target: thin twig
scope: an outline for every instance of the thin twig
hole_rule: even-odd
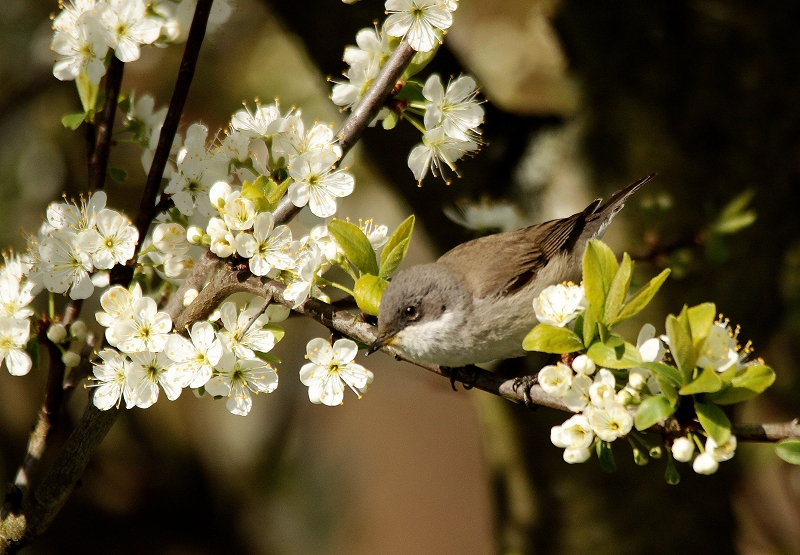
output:
[[[398,45],[382,67],[379,74],[346,120],[337,134],[338,142],[342,150],[343,158],[358,141],[365,130],[378,114],[388,99],[398,80],[410,63],[416,53],[407,42],[403,41]],[[275,225],[283,224],[294,218],[301,209],[293,204],[287,195],[280,203],[274,212]]]
[[[209,15],[213,0],[198,0],[176,82],[166,117],[162,126],[159,138],[145,186],[136,220],[136,224],[140,238],[144,238],[151,223],[156,214],[155,203],[176,132],[180,121],[194,74],[201,45],[204,39]],[[141,247],[141,240],[136,249],[137,254]]]
[[[105,77],[106,81],[105,99],[100,122],[96,127],[96,142],[90,158],[89,167],[89,191],[99,190],[104,188],[113,133],[114,119],[124,71],[124,62],[113,56]]]

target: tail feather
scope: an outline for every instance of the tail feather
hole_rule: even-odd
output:
[[[590,215],[586,216],[586,224],[581,234],[580,240],[585,241],[594,238],[598,238],[602,236],[613,218],[624,206],[625,201],[643,185],[652,179],[656,174],[654,173],[614,193],[607,201],[600,206]]]

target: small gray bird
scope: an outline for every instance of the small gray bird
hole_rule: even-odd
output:
[[[397,273],[385,290],[380,303],[378,318],[378,337],[369,349],[368,355],[386,345],[392,345],[410,360],[454,368],[525,355],[522,344],[524,338],[537,322],[532,306],[533,301],[548,285],[580,280],[583,254],[588,241],[602,236],[609,223],[630,195],[652,178],[653,174],[617,192],[605,204],[599,198],[582,211],[566,218],[553,220],[518,230],[483,237],[457,246],[432,263],[415,266]]]

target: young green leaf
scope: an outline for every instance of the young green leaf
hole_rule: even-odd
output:
[[[99,87],[99,83],[92,83],[89,78],[88,72],[85,68],[78,76],[76,79],[76,85],[82,105],[85,113],[94,113],[97,106],[100,88]]]
[[[377,316],[382,295],[388,283],[376,275],[364,274],[356,281],[354,288],[354,297],[359,308],[364,312],[373,316]]]
[[[586,354],[591,359],[599,366],[615,369],[623,369],[637,367],[642,365],[642,359],[636,347],[631,344],[626,342],[619,347],[615,348],[610,347],[601,342],[595,342],[589,348]]]
[[[716,307],[714,303],[707,302],[688,308],[687,313],[693,344],[696,347],[700,346],[706,339],[709,335],[712,326],[716,317]]]
[[[588,311],[592,312],[598,322],[605,322],[604,309],[606,298],[612,282],[618,270],[618,264],[614,255],[610,248],[599,240],[590,240],[584,253],[583,260],[583,274],[585,294],[589,305]]]
[[[669,340],[670,350],[679,370],[683,376],[683,383],[687,383],[691,381],[696,362],[696,356],[690,335],[678,318],[670,314],[666,320],[666,329]]]
[[[647,429],[670,416],[674,413],[675,408],[664,395],[658,395],[646,399],[641,403],[636,413],[634,423],[637,430],[642,431]]]
[[[253,202],[256,208],[259,212],[268,211],[270,208],[267,198],[270,193],[277,189],[277,185],[270,177],[261,174],[254,182],[244,181],[241,192],[242,197]]]
[[[720,408],[713,404],[695,402],[695,408],[699,422],[707,434],[719,445],[726,443],[730,437],[731,433],[731,424],[728,418]]]
[[[109,177],[115,182],[121,184],[125,182],[127,178],[127,173],[124,169],[115,167],[109,167],[108,170]]]
[[[410,241],[414,226],[415,220],[415,216],[412,214],[397,227],[385,244],[381,252],[380,261],[380,265],[384,266],[387,260],[398,245],[405,241]]]
[[[794,465],[800,465],[800,440],[792,439],[782,440],[776,444],[776,454],[783,460]]]
[[[341,247],[349,261],[355,265],[362,274],[369,274],[377,277],[379,272],[375,254],[369,241],[362,231],[354,224],[341,220],[333,220],[328,225],[328,230],[334,237]]]
[[[580,338],[572,331],[566,328],[558,327],[546,324],[538,324],[527,335],[524,339],[522,345],[525,350],[559,354],[576,352],[583,349],[583,344]]]
[[[613,325],[633,316],[642,310],[652,299],[671,272],[671,269],[666,269],[653,278],[645,285],[630,299],[625,304],[613,321],[608,321],[609,325]]]
[[[584,345],[590,345],[597,334],[597,329],[598,327],[597,320],[593,312],[586,310],[583,313],[583,319],[582,325],[579,329],[576,322],[575,329],[582,332]],[[581,318],[581,315],[576,320],[576,321]]]
[[[643,362],[642,367],[643,367],[651,371],[657,377],[662,377],[672,383],[674,386],[679,387],[684,384],[681,372],[677,369],[666,364],[655,362]]]
[[[730,387],[725,388],[716,393],[707,396],[707,400],[717,404],[726,405],[742,402],[758,395],[770,387],[775,380],[775,373],[770,367],[763,365],[753,365],[745,368],[744,372],[732,378],[730,383]]]
[[[384,279],[389,279],[397,270],[400,264],[406,255],[410,238],[406,238],[395,246],[386,258],[381,255],[382,261],[380,268],[379,276]]]
[[[622,262],[611,283],[609,289],[605,302],[604,312],[606,321],[611,322],[616,319],[627,296],[629,289],[632,275],[633,263],[630,257],[627,253],[623,253],[623,257]]]
[[[86,117],[86,113],[71,113],[63,115],[61,121],[63,126],[67,129],[75,131],[82,124]]]
[[[756,213],[753,209],[748,210],[747,207],[750,203],[755,193],[753,189],[749,189],[744,191],[732,199],[725,208],[711,227],[712,232],[722,235],[735,233],[752,224],[756,218]]]
[[[679,390],[680,395],[691,395],[703,393],[713,393],[719,391],[723,388],[723,383],[716,372],[711,367],[705,367],[695,379]]]

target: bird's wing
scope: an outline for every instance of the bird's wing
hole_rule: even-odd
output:
[[[516,231],[487,236],[457,246],[440,257],[439,262],[449,267],[465,280],[475,296],[479,298],[508,293],[523,287],[568,243],[575,232],[579,233],[585,220],[585,214],[592,213],[600,201],[596,201],[583,212],[575,214],[567,218],[549,221]]]

